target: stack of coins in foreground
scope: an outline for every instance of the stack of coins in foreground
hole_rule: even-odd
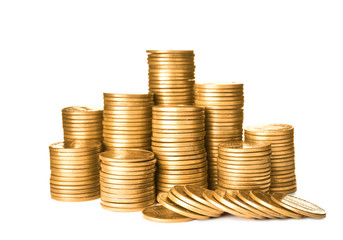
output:
[[[159,191],[166,192],[175,185],[194,184],[207,187],[207,166],[206,153],[204,145],[204,111],[202,107],[188,106],[169,107],[161,106],[153,106],[153,118],[152,125],[153,129],[152,140],[152,151],[156,154],[158,170],[157,179],[157,188]]]
[[[206,123],[206,146],[209,169],[208,173],[209,175],[208,181],[210,189],[216,189],[218,181],[217,163],[218,151],[218,146],[220,143],[232,140],[242,140],[243,114],[243,107],[244,103],[243,94],[243,84],[239,83],[208,83],[204,84],[195,84],[195,105],[205,107]]]
[[[156,161],[153,153],[147,150],[131,149],[126,150],[122,149],[115,149],[117,150],[108,151],[101,153],[99,157],[101,166],[100,177],[101,199],[101,204],[103,208],[111,211],[122,212],[128,212],[139,211],[155,202],[155,186],[154,177],[156,169],[155,165]]]
[[[192,105],[194,102],[194,96],[193,92],[194,84],[194,72],[195,68],[194,63],[194,53],[192,50],[188,51],[160,50],[148,50],[149,80],[149,88],[151,93],[154,93],[155,104],[157,105],[161,104],[176,105]]]
[[[93,140],[102,141],[102,116],[103,112],[101,108],[96,108],[80,106],[72,106],[74,107],[69,107],[62,109],[62,118],[64,134],[64,143],[72,142],[76,140],[80,140],[84,141]]]
[[[150,150],[151,146],[151,122],[153,99],[153,95],[149,94],[120,94],[104,93],[103,130],[103,140],[106,150],[121,148],[132,149],[143,149]]]
[[[326,214],[325,210],[314,204],[305,200],[296,197],[278,193],[271,194],[259,191],[249,191],[245,190],[231,191],[218,190],[214,191],[192,185],[186,186],[175,186],[167,193],[160,193],[157,198],[158,202],[162,205],[155,205],[147,207],[142,212],[144,218],[151,221],[160,222],[182,222],[194,220],[208,219],[210,217],[219,217],[224,212],[228,213],[235,216],[251,219],[270,219],[299,218],[305,217],[318,218],[324,218]]]
[[[270,190],[271,192],[288,193],[292,193],[296,191],[297,187],[296,183],[295,166],[294,136],[294,129],[291,125],[283,124],[265,124],[263,125],[259,125],[247,127],[245,130],[245,140],[247,141],[265,143],[271,143],[272,154],[271,155],[271,183]]]
[[[51,198],[59,201],[74,202],[86,201],[99,198],[99,174],[98,153],[101,152],[102,148],[101,142],[97,141],[87,141],[86,145],[80,143],[80,142],[64,144],[65,143],[56,143],[49,146],[50,152],[50,161],[51,175],[50,182]]]
[[[230,142],[219,144],[218,169],[218,185],[220,189],[241,190],[258,190],[266,192],[269,191],[271,180],[271,168],[270,161],[271,147],[269,143],[260,144],[256,143],[249,143],[241,141],[232,141]]]

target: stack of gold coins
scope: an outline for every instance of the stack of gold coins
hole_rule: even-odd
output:
[[[259,142],[264,142],[271,143],[272,154],[271,155],[271,183],[270,190],[271,192],[286,193],[292,193],[296,191],[297,187],[296,183],[295,166],[294,136],[294,129],[291,125],[283,124],[266,124],[262,125],[259,125],[247,127],[245,130],[245,137],[246,141]]]
[[[258,190],[266,192],[269,191],[271,180],[271,168],[270,161],[271,147],[269,143],[249,143],[241,141],[230,141],[230,142],[219,144],[218,169],[218,187],[222,189],[239,190]]]
[[[209,174],[208,181],[210,189],[216,189],[218,181],[217,163],[218,151],[218,145],[223,142],[234,140],[242,140],[243,114],[243,107],[244,103],[243,90],[243,83],[207,83],[205,84],[195,84],[195,105],[205,107],[206,123],[206,145],[208,164],[209,168],[208,173]]]
[[[102,109],[94,107],[76,106],[72,106],[74,107],[69,107],[62,109],[62,118],[64,134],[64,143],[72,142],[76,140],[80,140],[82,141],[93,140],[102,141],[102,116],[103,112]]]
[[[155,103],[157,105],[161,104],[166,105],[192,105],[194,102],[194,96],[193,92],[194,84],[194,73],[195,69],[194,62],[194,53],[192,50],[188,51],[162,50],[148,50],[149,80],[149,88],[151,93],[154,93]]]
[[[87,141],[86,145],[78,141],[76,142],[71,142],[67,144],[61,143],[56,143],[49,146],[50,152],[50,163],[51,175],[50,182],[51,198],[59,201],[72,202],[88,201],[99,198],[99,174],[98,153],[100,153],[102,149],[101,141]]]
[[[111,211],[122,212],[128,212],[139,211],[155,202],[155,185],[154,178],[156,169],[155,165],[156,161],[153,153],[147,150],[131,149],[115,149],[115,150],[103,152],[99,155],[101,168],[100,174],[101,204],[103,208]]]
[[[150,150],[151,146],[151,123],[152,115],[153,95],[149,94],[122,94],[104,93],[103,130],[103,142],[107,151],[108,150],[121,148],[132,149],[141,149]]]
[[[204,138],[205,134],[204,127],[204,111],[202,107],[188,106],[179,106],[175,107],[159,106],[153,106],[153,116],[152,125],[153,129],[152,140],[152,151],[156,154],[158,170],[157,179],[157,189],[162,192],[166,192],[172,187],[176,185],[193,184],[207,187],[207,166],[206,153],[204,145]]]

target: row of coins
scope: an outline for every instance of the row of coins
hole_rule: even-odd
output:
[[[243,107],[244,103],[243,92],[243,84],[239,83],[208,83],[204,84],[195,84],[195,105],[205,107],[206,123],[206,146],[208,163],[209,167],[208,174],[209,174],[208,181],[210,189],[216,189],[218,184],[218,168],[217,164],[218,150],[218,145],[221,143],[234,140],[242,140],[243,114]]]
[[[204,141],[205,132],[204,129],[204,111],[201,107],[189,106],[168,107],[158,106],[153,106],[153,116],[152,125],[153,129],[152,140],[152,151],[156,154],[157,160],[158,171],[156,184],[159,191],[166,192],[175,185],[184,184],[196,184],[207,187],[207,162]]]
[[[295,192],[297,188],[295,170],[295,162],[294,139],[294,129],[291,125],[283,124],[266,124],[262,125],[258,125],[245,128],[245,140],[257,143],[270,143],[272,151],[270,160],[271,164],[271,181],[270,192],[291,193]]]
[[[69,107],[62,109],[62,118],[64,137],[64,142],[66,143],[70,142],[79,141],[79,140],[84,141],[93,140],[102,141],[102,116],[103,112],[101,108],[95,107],[73,106],[74,107]]]
[[[101,200],[101,206],[105,209],[118,212],[128,212],[139,211],[155,202],[155,181],[154,177],[156,169],[156,160],[153,153],[149,151],[136,149],[115,149],[117,150],[108,151],[101,153],[99,157],[100,161],[100,178]]]
[[[271,194],[260,191],[246,191],[242,190],[236,191],[226,191],[218,189],[214,191],[192,185],[190,186],[175,186],[167,193],[159,193],[157,199],[160,205],[150,206],[142,211],[143,217],[148,220],[158,222],[181,222],[190,221],[196,219],[200,220],[212,217],[218,217],[225,212],[235,216],[251,219],[267,219],[300,218],[305,216],[313,218],[324,218],[326,214],[325,210],[312,203],[296,197],[284,194]]]
[[[149,94],[120,94],[104,93],[103,129],[103,142],[106,150],[111,150],[120,148],[133,149],[142,149],[149,150],[151,147],[151,123],[152,115],[153,95]]]
[[[260,144],[256,143],[249,143],[242,141],[233,141],[225,143],[219,145],[218,168],[218,184],[221,189],[242,190],[258,190],[268,192],[271,182],[271,166],[270,161],[271,147],[269,143]]]
[[[101,152],[102,148],[101,142],[95,141],[87,141],[86,144],[78,142],[65,143],[56,143],[49,146],[50,154],[50,165],[51,173],[50,184],[51,198],[59,201],[74,202],[86,201],[99,198],[99,173],[98,154]]]
[[[195,69],[194,62],[194,51],[178,51],[168,50],[164,51],[156,50],[148,50],[149,80],[149,91],[155,95],[155,104],[158,105],[162,104],[165,105],[192,105],[194,102],[194,96],[193,92],[194,84],[194,73]]]

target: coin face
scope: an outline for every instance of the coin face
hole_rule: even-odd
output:
[[[257,135],[276,135],[291,134],[294,130],[293,126],[286,124],[260,124],[262,125],[248,126],[245,130],[246,132],[250,134]]]

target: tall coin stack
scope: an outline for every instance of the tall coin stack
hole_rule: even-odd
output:
[[[241,141],[230,141],[230,142],[219,144],[218,171],[218,187],[222,189],[237,190],[258,190],[266,192],[269,191],[271,180],[271,167],[270,163],[271,145],[267,143],[249,143]]]
[[[165,50],[148,50],[149,80],[149,89],[151,93],[154,93],[155,104],[158,105],[162,104],[165,105],[192,105],[194,102],[194,96],[193,92],[194,84],[194,73],[195,69],[194,62],[194,52],[191,50],[187,51]]]
[[[101,204],[103,208],[111,211],[122,212],[128,212],[139,211],[155,202],[155,184],[154,179],[156,168],[155,166],[156,160],[153,153],[147,150],[131,149],[128,150],[120,149],[101,153],[99,157],[101,162],[100,180],[101,194]]]
[[[152,125],[153,129],[152,140],[152,151],[156,154],[158,170],[157,179],[157,189],[162,192],[168,192],[170,188],[176,185],[194,184],[207,187],[207,166],[206,153],[204,145],[204,138],[205,134],[204,127],[204,111],[202,107],[188,106],[167,107],[165,106],[153,106],[153,116]]]
[[[95,141],[87,141],[86,145],[79,142],[65,144],[61,142],[53,144],[49,146],[50,154],[50,163],[51,175],[50,182],[51,198],[59,201],[72,202],[78,202],[91,200],[99,198],[99,174],[98,153],[100,153],[102,149],[101,142]]]
[[[102,141],[102,116],[103,112],[102,109],[82,106],[72,106],[74,107],[69,107],[62,109],[62,118],[64,134],[64,141],[65,143],[77,141],[79,140],[84,141],[91,141],[93,140]]]
[[[122,94],[104,93],[103,130],[103,140],[106,150],[110,150],[119,148],[134,149],[140,149],[151,150],[151,123],[152,115],[153,95],[149,94]]]
[[[271,155],[271,183],[270,190],[271,192],[286,193],[292,193],[296,191],[297,187],[296,183],[295,166],[294,136],[294,129],[291,125],[283,124],[267,124],[263,125],[259,125],[247,127],[245,130],[245,137],[246,141],[259,142],[263,142],[271,143],[272,154]]]
[[[234,140],[242,140],[243,114],[243,107],[244,103],[243,88],[243,83],[206,83],[204,84],[195,84],[195,105],[205,107],[206,125],[206,145],[208,164],[208,181],[210,189],[216,189],[218,182],[217,160],[218,154],[218,145],[223,142]]]

